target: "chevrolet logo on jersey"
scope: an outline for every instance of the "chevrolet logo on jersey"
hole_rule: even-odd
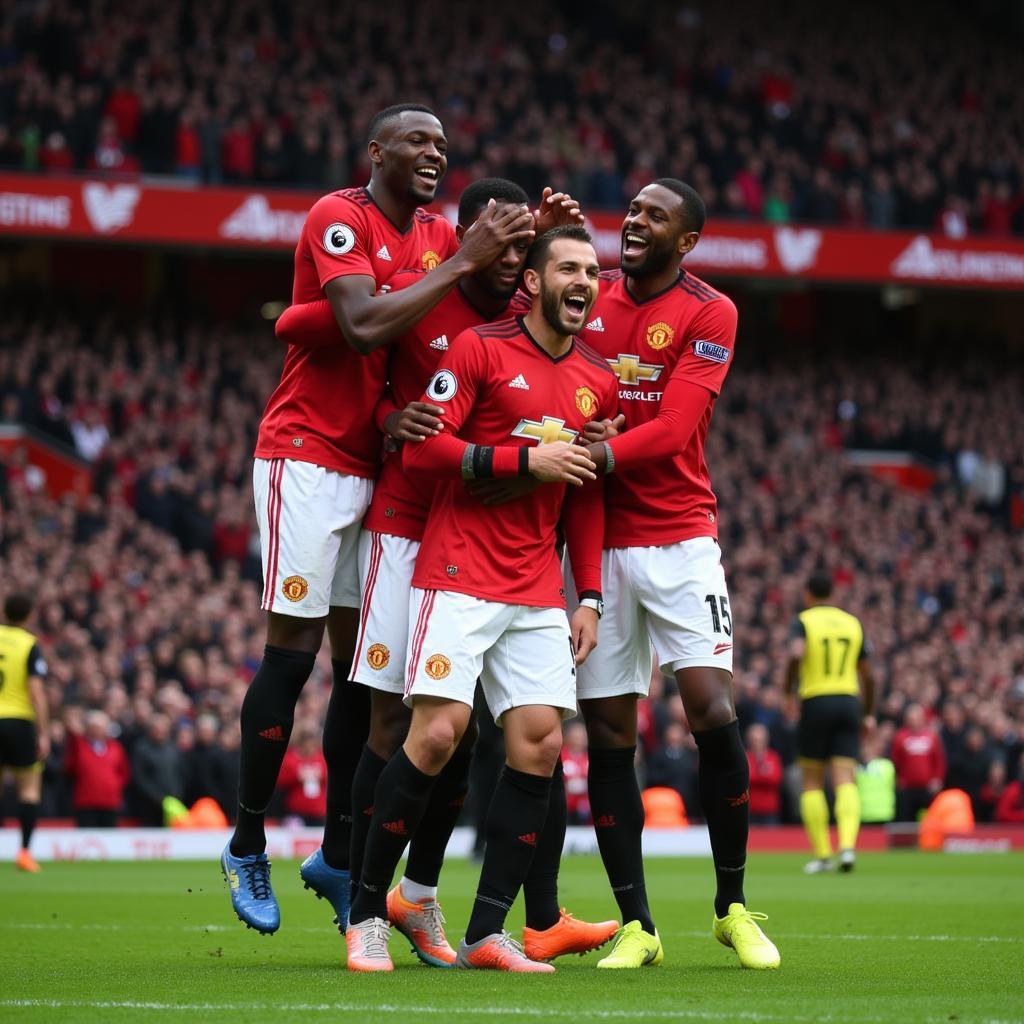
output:
[[[518,425],[512,432],[513,436],[521,437],[536,441],[540,445],[561,441],[571,444],[576,438],[576,433],[565,428],[565,420],[546,416],[540,422],[527,419],[522,419]]]
[[[607,361],[621,383],[628,384],[634,384],[640,381],[656,381],[659,377],[663,367],[657,365],[642,363],[636,355],[620,353],[617,360],[608,359]]]

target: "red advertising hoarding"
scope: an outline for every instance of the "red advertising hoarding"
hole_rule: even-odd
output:
[[[0,235],[82,240],[104,240],[134,244],[257,249],[282,252],[293,249],[306,213],[319,194],[307,192],[214,187],[172,187],[136,181],[109,181],[8,174],[0,176]],[[927,285],[1024,290],[1024,240],[986,237],[951,239],[930,234],[723,221],[710,219],[697,249],[687,258],[687,266],[709,275],[820,281]],[[595,211],[589,218],[603,265],[617,263],[621,214]]]

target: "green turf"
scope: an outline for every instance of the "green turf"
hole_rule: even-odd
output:
[[[341,940],[331,924],[328,906],[300,889],[296,863],[278,862],[273,872],[284,924],[276,936],[260,938],[234,921],[215,863],[53,864],[31,878],[0,865],[0,1021],[290,1021],[347,1020],[392,1022],[538,1020],[857,1022],[1024,1022],[1024,860],[1018,855],[863,854],[854,875],[804,877],[799,855],[762,855],[751,859],[747,882],[750,907],[770,913],[766,929],[782,950],[782,968],[773,973],[740,970],[733,953],[710,939],[710,865],[699,859],[649,861],[647,878],[666,951],[664,967],[626,972],[596,972],[597,955],[559,961],[556,976],[526,977],[429,969],[417,964],[399,937],[391,942],[397,970],[390,976],[350,976],[342,969]],[[576,915],[599,919],[615,915],[601,866],[597,859],[572,857],[563,864],[562,900]],[[441,886],[452,938],[465,924],[477,868],[462,861],[446,867]],[[518,906],[509,924],[522,926]]]

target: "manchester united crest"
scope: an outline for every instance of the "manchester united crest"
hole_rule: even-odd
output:
[[[308,581],[300,575],[293,575],[286,578],[282,584],[282,592],[285,598],[292,602],[298,602],[302,600],[307,596],[309,589]]]
[[[449,659],[442,654],[433,654],[426,659],[425,666],[425,671],[430,678],[436,681],[442,680],[450,674],[451,668],[451,663]]]
[[[664,321],[660,321],[649,326],[647,330],[646,337],[647,344],[654,350],[660,350],[671,344],[674,338],[674,329]]]
[[[598,404],[596,395],[590,388],[585,386],[577,389],[575,395],[575,400],[577,408],[581,414],[589,420],[597,414]]]
[[[379,643],[374,643],[367,651],[367,662],[372,669],[379,671],[386,667],[389,663],[390,659],[390,653],[389,649],[385,644]]]
[[[426,250],[422,255],[422,266],[423,270],[429,272],[435,269],[441,261],[439,256],[434,250]]]

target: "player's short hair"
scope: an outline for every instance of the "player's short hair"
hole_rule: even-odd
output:
[[[499,204],[529,205],[529,198],[524,189],[512,181],[496,177],[488,177],[473,182],[464,189],[460,197],[458,209],[458,223],[466,227],[470,225],[492,198]]]
[[[819,600],[827,598],[832,594],[832,578],[830,573],[824,569],[816,569],[809,577],[806,584],[808,592],[814,597]]]
[[[33,601],[29,596],[19,593],[15,593],[7,596],[4,602],[4,615],[8,622],[15,625],[19,624],[27,620],[33,610]]]
[[[376,113],[369,123],[367,142],[373,141],[381,131],[384,126],[390,122],[397,120],[404,112],[421,112],[436,117],[434,111],[425,105],[409,103],[402,103],[390,106]]]
[[[705,205],[699,194],[689,185],[678,179],[672,178],[660,178],[650,183],[667,189],[678,195],[683,201],[683,218],[685,230],[700,233],[703,229],[706,218],[706,210]]]
[[[525,269],[542,270],[548,259],[549,251],[553,242],[562,239],[566,239],[593,244],[593,239],[587,230],[581,226],[574,224],[555,226],[534,241],[528,254]]]

